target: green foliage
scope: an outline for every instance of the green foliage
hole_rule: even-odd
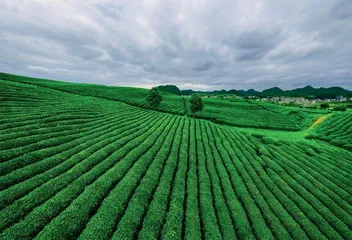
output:
[[[345,107],[347,106],[341,105],[339,106],[334,107],[334,111],[346,111],[347,108]]]
[[[46,90],[54,89],[64,93],[71,93],[84,96],[87,96],[104,99],[122,102],[130,105],[148,109],[152,108],[159,111],[164,112],[182,115],[186,114],[181,96],[164,92],[159,92],[162,97],[162,101],[159,106],[153,107],[146,102],[146,99],[149,93],[149,90],[140,88],[126,87],[115,87],[99,85],[85,84],[72,83],[49,80],[32,78],[0,73],[1,78],[9,82],[19,82],[34,86],[39,86],[47,88]],[[38,88],[42,91],[44,88]]]
[[[202,98],[202,101],[206,104],[206,108],[199,112],[193,113],[193,117],[207,119],[217,123],[243,127],[259,128],[296,131],[300,130],[308,123],[310,118],[314,118],[314,114],[324,113],[322,110],[302,109],[295,113],[289,113],[293,109],[272,104],[251,100],[245,101],[231,97],[227,99]],[[37,87],[37,91],[50,91],[50,89],[60,90],[61,94],[66,93],[73,93],[79,95],[87,96],[117,101],[147,109],[153,109],[158,111],[182,115],[191,115],[189,97],[183,97],[169,93],[160,91],[159,93],[162,97],[162,102],[155,108],[145,101],[149,93],[147,89],[124,87],[112,87],[99,85],[81,84],[30,78],[7,74],[0,74],[1,78],[11,83],[20,82],[32,87],[41,86],[46,88],[41,88]],[[22,100],[22,104],[27,103]]]
[[[315,131],[306,137],[309,139],[317,139],[325,141],[337,146],[350,150],[349,144],[352,144],[352,112],[347,111],[345,112],[341,112],[337,111],[332,114],[332,116],[327,119],[322,123],[317,126],[314,130]]]
[[[175,172],[173,185],[172,187],[172,191],[170,195],[170,199],[167,213],[163,227],[161,233],[161,237],[164,239],[180,239],[182,235],[183,223],[185,217],[185,213],[184,209],[186,200],[186,188],[185,190],[188,163],[187,152],[187,148],[189,132],[184,130],[181,135],[181,143],[178,149],[179,150],[177,156],[178,160],[177,171]],[[185,129],[188,130],[187,124]]]
[[[279,96],[294,97],[298,97],[313,98],[324,99],[335,98],[339,96],[343,96],[348,97],[352,95],[352,92],[347,90],[340,87],[320,88],[314,88],[310,86],[306,86],[306,87],[289,90],[284,91],[277,87],[272,88],[264,90],[263,92],[258,95],[265,96],[274,96],[281,97]]]
[[[190,108],[192,113],[198,112],[202,110],[204,106],[201,96],[198,94],[192,94],[191,98],[190,99]]]
[[[315,116],[316,112],[310,112],[315,110],[303,110],[296,108],[290,108],[263,102],[250,100],[246,101],[243,100],[223,99],[202,98],[206,107],[201,112],[195,113],[195,117],[210,120],[216,123],[249,128],[257,128],[281,130],[295,131],[299,131],[307,124],[309,119]],[[319,113],[323,110],[318,110],[317,113]]]
[[[301,141],[294,139],[282,140],[286,132],[253,129],[247,133],[207,121],[166,114],[95,96],[99,94],[90,89],[88,97],[16,81],[0,80],[0,114],[0,239],[216,239],[351,239],[352,213],[351,161],[352,157],[351,146],[352,112],[335,112],[312,131],[314,138],[326,141],[330,144],[304,139],[302,132],[290,133],[295,137],[301,135]],[[213,101],[214,105],[238,104],[239,113],[248,113],[247,120],[255,115],[251,111],[258,112],[257,121],[262,120],[269,126],[285,122],[280,118],[274,123],[274,116],[286,115],[287,125],[299,122],[298,117],[303,112],[295,110],[281,113],[282,108],[264,104]],[[264,112],[271,119],[266,121]],[[82,87],[84,93],[88,88]]]
[[[147,103],[151,106],[154,107],[155,107],[159,106],[162,100],[162,96],[159,93],[159,92],[158,88],[153,88],[149,90],[149,93],[147,97],[146,98]]]
[[[159,86],[157,87],[159,91],[171,93],[178,95],[181,95],[181,91],[180,90],[177,86],[173,85],[161,85],[163,86]]]
[[[329,108],[329,104],[327,103],[323,103],[319,106],[323,109],[328,109]]]

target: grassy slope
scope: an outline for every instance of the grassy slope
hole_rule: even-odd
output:
[[[325,113],[324,111],[314,111],[304,110],[297,108],[284,107],[277,105],[255,101],[245,100],[212,99],[204,99],[205,108],[200,112],[195,115],[199,117],[208,119],[212,119],[217,123],[223,123],[234,126],[253,128],[272,129],[279,130],[298,131],[307,127],[316,118]]]
[[[348,111],[344,112],[335,112],[330,115],[321,123],[316,126],[310,131],[310,135],[307,136],[307,138],[312,139],[317,139],[328,142],[331,144],[347,149],[352,150],[352,111]]]
[[[252,101],[240,101],[232,102],[227,100],[215,99],[204,99],[205,107],[203,111],[195,114],[195,117],[200,118],[209,119],[217,123],[243,127],[281,130],[298,131],[309,126],[314,119],[318,117],[325,112],[316,110],[315,112],[296,108],[290,108],[269,104]],[[121,87],[111,87],[99,85],[83,84],[77,84],[64,82],[30,78],[0,73],[0,79],[38,85],[62,91],[81,95],[98,97],[111,100],[115,100],[127,103],[133,105],[149,109],[150,107],[146,104],[145,99],[148,93],[148,89]],[[163,100],[161,104],[156,110],[164,112],[182,115],[189,114],[188,100],[176,95],[162,92]]]
[[[138,237],[142,239],[179,239],[183,237],[190,239],[350,239],[352,189],[350,185],[352,165],[352,152],[317,142],[301,141],[297,139],[272,139],[266,135],[254,137],[230,127],[214,124],[208,121],[198,120],[152,111],[105,99],[77,95],[32,85],[0,80],[1,114],[0,129],[0,239],[71,239],[79,237],[83,239],[130,239]],[[276,131],[260,130],[267,133]]]
[[[80,95],[97,97],[110,100],[114,100],[127,103],[131,105],[137,106],[145,108],[150,109],[150,107],[145,100],[148,94],[148,89],[125,87],[110,87],[101,85],[85,84],[81,84],[57,81],[42,79],[31,78],[14,75],[0,73],[0,79],[36,85],[66,92]],[[163,101],[160,105],[156,110],[176,114],[185,115],[184,105],[181,97],[176,95],[162,92]]]

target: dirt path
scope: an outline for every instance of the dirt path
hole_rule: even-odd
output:
[[[325,119],[329,117],[330,114],[328,114],[320,117],[316,120],[315,121],[312,125],[308,130],[311,130],[315,128],[318,124],[322,123]]]

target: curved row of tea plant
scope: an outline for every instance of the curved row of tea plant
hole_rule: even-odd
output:
[[[330,116],[322,123],[316,127],[315,132],[306,138],[312,138],[317,139],[328,142],[332,144],[352,151],[352,112],[349,111],[341,113],[334,113]]]
[[[305,127],[308,118],[310,120],[310,115],[299,110],[293,109],[292,110],[287,108],[271,104],[257,103],[254,101],[246,101],[240,100],[234,101],[230,101],[226,99],[217,99],[205,98],[204,103],[205,107],[202,111],[195,114],[196,117],[211,120],[216,123],[229,125],[233,126],[255,128],[273,129],[277,130],[298,131]]]
[[[154,109],[163,112],[181,115],[187,114],[184,107],[184,103],[181,97],[177,95],[164,92],[161,93],[163,100],[158,107],[154,108],[147,104],[145,99],[148,95],[148,89],[129,87],[114,87],[101,85],[85,84],[81,84],[49,80],[24,77],[10,74],[0,73],[0,80],[19,82],[39,86],[57,90],[64,92],[95,97],[127,103],[127,104],[148,109]]]
[[[271,141],[236,131],[229,127],[218,125],[211,122],[151,111],[104,99],[75,95],[37,86],[0,80],[1,112],[0,133],[0,239],[207,239],[352,239],[352,186],[352,153],[339,148],[305,142]]]
[[[295,108],[290,108],[256,101],[232,99],[218,99],[202,98],[206,105],[201,112],[197,112],[194,117],[203,119],[207,119],[217,123],[242,127],[259,128],[281,130],[296,131],[300,130],[310,123],[315,114]],[[180,115],[190,115],[188,99],[180,96],[164,92],[161,92],[163,99],[159,107],[153,108],[146,103],[146,98],[148,94],[148,89],[125,87],[115,87],[87,84],[81,84],[64,82],[41,79],[31,78],[8,74],[0,73],[0,79],[13,82],[19,82],[61,91],[86,96],[90,96],[127,103],[127,104],[153,110]],[[26,104],[25,98],[20,102],[16,104]],[[36,98],[37,104],[40,104],[40,99]]]

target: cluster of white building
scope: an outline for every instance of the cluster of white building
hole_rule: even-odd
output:
[[[351,98],[347,98],[342,96],[339,96],[335,98],[329,99],[309,99],[302,97],[267,97],[261,98],[257,96],[247,96],[244,98],[251,99],[261,101],[266,101],[284,103],[291,103],[310,104],[314,104],[318,102],[338,102],[351,101]],[[234,95],[223,95],[219,96],[215,95],[203,95],[202,98],[243,98],[245,97]]]
[[[272,101],[286,103],[309,103],[313,104],[319,102],[339,102],[350,101],[350,99],[342,96],[338,96],[337,98],[331,99],[308,99],[301,97],[274,97],[262,98],[259,100],[264,101]]]

